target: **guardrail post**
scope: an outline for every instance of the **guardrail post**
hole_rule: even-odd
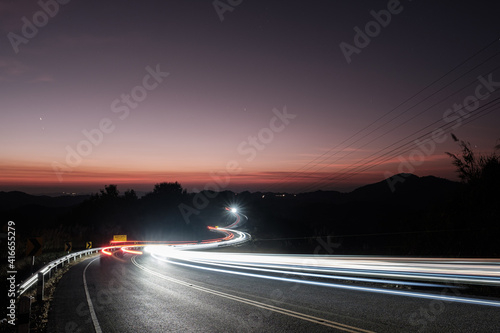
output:
[[[75,262],[77,254],[81,257],[81,255],[86,255],[91,254],[95,252],[98,253],[101,248],[93,249],[92,250],[82,251],[75,253],[68,257],[66,256],[60,258],[53,261],[46,265],[37,272],[37,279],[39,275],[43,270],[47,274],[49,279],[55,274],[56,274],[58,269],[64,267],[66,260],[70,263],[73,256]],[[19,285],[17,292],[19,296],[34,286],[36,282],[34,279],[33,273],[29,278]],[[41,281],[43,278],[43,272],[42,274],[42,279],[38,280]],[[27,284],[30,280],[29,285]],[[54,270],[54,273],[51,271]]]
[[[30,331],[30,325],[31,305],[32,297],[25,296],[21,296],[20,298],[19,305],[19,312],[17,324],[18,326],[18,333],[29,333]]]
[[[42,301],[43,303],[44,291],[44,274],[40,272],[38,274],[37,294],[37,302],[41,305]]]

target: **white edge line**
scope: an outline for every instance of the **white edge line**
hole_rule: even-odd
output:
[[[91,264],[96,260],[100,258],[98,257],[93,260],[88,264],[87,265],[83,271],[83,282],[87,301],[91,317],[94,327],[96,333],[102,333],[102,331],[97,318],[89,292],[86,280],[86,271],[90,264]]]

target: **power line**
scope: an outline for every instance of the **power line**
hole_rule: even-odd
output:
[[[270,188],[291,178],[296,178],[303,175],[303,170],[305,171],[310,170],[320,164],[318,163],[312,164],[318,160],[322,159],[320,163],[325,161],[336,155],[339,151],[325,158],[324,157],[341,145],[350,140],[373,125],[393,112],[397,109],[423,92],[462,66],[466,63],[480,54],[499,41],[496,39],[491,42],[460,63],[438,78],[433,81],[425,87],[420,90],[374,121],[338,144],[323,154],[308,162],[308,163],[292,173],[284,177],[279,182],[275,182],[267,187]],[[376,130],[390,122],[408,111],[458,80],[475,69],[497,56],[500,52],[498,52],[471,69],[429,96],[419,102],[391,120],[373,130],[368,134],[363,136],[361,139],[372,133]],[[350,144],[351,145],[360,140],[360,139]],[[317,169],[310,174],[317,172]],[[343,152],[349,145],[342,150]]]
[[[388,134],[398,128],[419,116],[445,101],[451,97],[459,93],[478,81],[474,80],[473,81],[451,94],[432,105],[408,119],[402,123],[371,140],[359,147],[356,149],[360,149]],[[336,159],[331,163],[337,162],[342,159],[352,154],[357,151],[352,150],[345,155]],[[323,169],[329,165],[325,165],[314,171],[317,172]],[[471,71],[471,70],[461,76],[450,83],[450,84],[467,74]],[[488,72],[494,71],[500,68],[500,66],[496,66],[493,70],[489,70]],[[354,143],[358,142],[361,139],[372,133],[372,131],[355,142]],[[421,101],[421,102],[433,96],[433,94]],[[476,68],[483,64],[485,63],[475,66],[472,70]],[[392,146],[391,144],[390,146],[385,148],[379,151],[382,151]],[[496,56],[500,54],[500,51],[493,56]],[[487,61],[491,60],[493,57],[490,57]],[[408,109],[400,115],[404,113],[410,109]],[[416,132],[416,133],[420,132],[422,129]],[[427,125],[424,129],[429,127]],[[395,119],[395,118],[389,121],[389,122]],[[308,174],[307,175],[312,174],[312,172]],[[387,121],[384,125],[388,123]],[[381,127],[380,125],[377,129]],[[443,88],[438,91],[444,89]],[[370,157],[374,155],[372,154]],[[432,123],[435,124],[436,122]]]
[[[399,155],[399,156],[415,148],[411,147],[403,151],[400,151],[393,155],[387,155],[398,150],[408,145],[415,144],[414,141],[425,137],[433,132],[432,131],[422,135],[410,142],[404,144],[382,155],[375,159],[381,160],[376,164],[367,165],[371,162],[367,162],[359,165],[354,168],[357,171],[345,172],[339,175],[328,178],[320,183],[313,184],[308,186],[314,188],[320,185],[329,183],[334,180],[344,180],[350,178],[356,174],[363,172],[379,165]],[[488,106],[488,108],[480,111],[472,116],[468,121],[463,123],[465,125],[477,120],[487,115],[496,110],[495,106],[496,107],[500,105],[500,98],[497,98],[486,105],[482,106],[485,107],[489,104],[493,103],[493,105]],[[448,134],[452,131],[445,132],[452,128],[454,124],[449,123],[442,127],[442,129],[445,128],[443,133]],[[481,113],[491,108],[491,111],[481,114]],[[368,165],[365,169],[358,170],[358,169]],[[389,156],[382,160],[381,159],[385,156]],[[346,174],[348,176],[341,177]],[[375,153],[369,156],[373,156]],[[347,168],[341,169],[343,170]]]
[[[462,88],[458,91],[449,95],[440,101],[430,106],[411,118],[393,128],[393,130],[401,126],[420,115],[432,108],[440,104],[452,96],[457,94],[468,87],[476,82],[475,80]],[[432,123],[396,142],[368,156],[364,158],[361,162],[379,153],[412,136],[442,121],[442,117]],[[357,148],[360,149],[364,147],[382,137],[389,133],[390,131],[382,134],[361,146]],[[338,162],[341,158],[345,158],[356,151],[352,151],[338,159],[332,162]],[[457,112],[471,105],[466,105],[456,110]],[[352,167],[356,163],[354,163],[349,166],[342,169],[341,170]],[[498,65],[494,70],[500,68]],[[495,91],[493,94],[497,93],[499,91]],[[324,165],[320,170],[325,167]],[[485,106],[489,104],[488,102]]]

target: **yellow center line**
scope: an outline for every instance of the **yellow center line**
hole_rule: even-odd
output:
[[[369,333],[373,333],[375,332],[340,323],[294,311],[263,303],[249,299],[229,294],[189,283],[164,275],[139,264],[135,259],[137,257],[133,257],[132,260],[133,264],[139,268],[149,273],[162,279],[170,281],[194,289],[215,295],[250,305],[286,315],[311,322],[325,326],[335,328],[343,331],[356,333],[360,332]]]

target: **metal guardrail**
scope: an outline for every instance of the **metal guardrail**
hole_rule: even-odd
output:
[[[113,246],[109,247],[102,247],[80,251],[64,256],[53,261],[44,266],[19,285],[17,292],[17,296],[19,297],[37,283],[39,274],[41,273],[43,277],[47,274],[51,274],[52,270],[56,268],[60,265],[64,265],[65,261],[69,263],[71,259],[76,260],[76,257],[81,258],[83,254],[85,256],[101,250],[105,248],[119,248],[122,246]],[[238,235],[237,239],[231,239],[220,243],[208,244],[199,244],[186,246],[185,244],[181,249],[197,249],[218,247],[240,245],[250,240],[251,238],[250,234],[236,230],[221,228],[218,229],[214,228],[214,231],[219,231],[225,233],[227,230]],[[130,248],[144,247],[145,245],[130,244]]]
[[[23,282],[19,285],[17,293],[18,297],[28,290],[38,282],[39,273],[42,273],[44,277],[46,274],[51,274],[52,270],[57,268],[60,264],[63,266],[65,262],[69,263],[71,259],[76,260],[76,256],[80,258],[87,255],[98,252],[102,249],[102,247],[98,248],[89,249],[69,254],[53,261],[44,266]]]

